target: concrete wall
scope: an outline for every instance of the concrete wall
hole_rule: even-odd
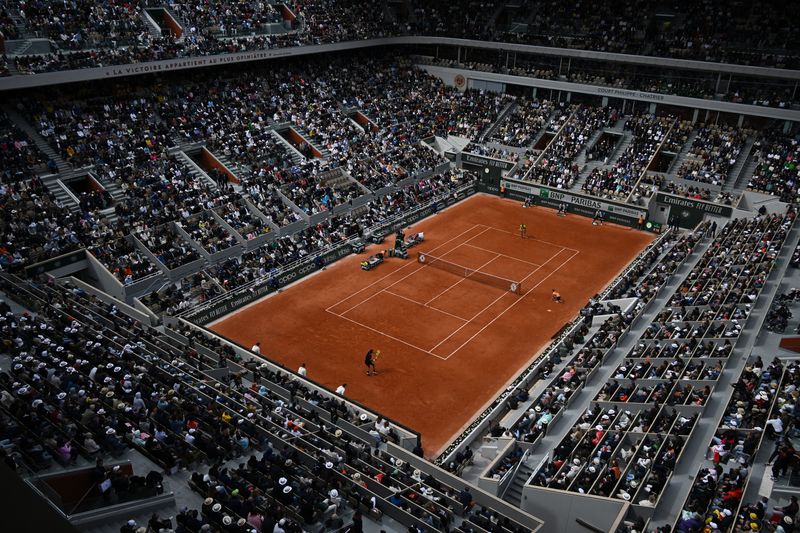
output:
[[[68,281],[74,285],[93,295],[103,302],[107,304],[115,305],[119,308],[126,314],[145,324],[153,326],[158,324],[158,317],[148,310],[141,310],[133,307],[108,295],[103,291],[96,288],[74,277],[68,277]]]
[[[613,499],[554,490],[526,485],[523,489],[521,509],[545,521],[547,533],[573,533],[590,530],[580,526],[577,520],[581,520],[603,531],[610,531],[613,524],[617,521],[620,514],[624,514],[629,504],[623,501]]]

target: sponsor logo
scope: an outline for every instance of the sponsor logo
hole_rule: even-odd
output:
[[[548,191],[545,189],[541,189],[542,193],[547,192],[546,196],[543,195],[544,198],[549,198],[556,201],[570,203],[575,205],[579,205],[592,208],[593,209],[603,209],[603,204],[602,202],[585,197],[562,193],[555,191]]]
[[[645,92],[612,88],[600,87],[596,90],[598,94],[612,96],[616,97],[631,98],[639,100],[662,101],[666,99],[665,95]]]
[[[339,259],[348,255],[352,252],[352,248],[348,245],[349,246],[343,246],[332,251],[322,256],[322,262],[327,265]]]
[[[513,163],[467,153],[462,153],[462,162],[472,163],[484,167],[492,167],[506,170],[514,166]]]
[[[638,221],[638,217],[645,214],[644,210],[627,207],[602,201],[591,197],[523,184],[518,182],[502,180],[501,183],[506,189],[510,198],[525,200],[531,200],[539,204],[555,208],[563,204],[568,204],[570,212],[592,217],[598,209],[606,212],[607,220],[626,225],[630,225]]]
[[[724,216],[731,216],[733,211],[731,207],[705,202],[658,193],[656,200],[658,203],[662,203],[673,206],[699,210],[711,214],[716,214]]]
[[[317,269],[316,265],[312,262],[307,262],[297,267],[291,271],[278,278],[279,285],[284,286],[303,276],[316,270]]]

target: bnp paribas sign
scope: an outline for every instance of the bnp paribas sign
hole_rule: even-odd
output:
[[[502,180],[501,184],[510,191],[515,191],[531,197],[536,197],[540,200],[533,200],[539,203],[553,207],[557,207],[561,202],[578,209],[582,208],[583,213],[592,216],[596,210],[600,210],[636,220],[640,215],[647,216],[647,211],[642,208],[615,203],[599,199],[591,196],[566,192],[512,180]]]
[[[603,209],[607,210],[612,205],[591,198],[560,192],[553,190],[542,188],[540,190],[540,197],[552,200],[587,207],[594,209]]]

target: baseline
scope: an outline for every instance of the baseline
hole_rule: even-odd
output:
[[[548,241],[534,237],[526,237],[524,238],[528,239],[541,242],[552,246],[568,250],[574,252],[579,253],[579,250],[578,250]],[[479,226],[483,226],[493,230],[513,235],[518,235],[517,233],[499,228],[494,227],[483,224],[478,224]]]

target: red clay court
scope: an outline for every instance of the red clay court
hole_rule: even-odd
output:
[[[413,226],[407,233],[425,232],[425,242],[409,251],[409,259],[390,258],[370,272],[361,271],[359,263],[369,255],[388,247],[391,239],[367,249],[364,254],[349,257],[315,275],[212,324],[209,328],[247,347],[260,340],[264,355],[294,370],[304,361],[308,368],[308,377],[332,389],[347,382],[346,396],[420,432],[427,457],[437,455],[547,345],[553,335],[581,309],[588,299],[608,285],[653,239],[652,235],[611,224],[593,226],[590,219],[575,215],[559,218],[552,209],[539,207],[523,208],[520,202],[480,194]],[[485,274],[522,282],[520,294],[417,261],[419,251]],[[377,376],[367,377],[363,357],[369,348],[381,350]],[[563,304],[551,301],[552,288],[561,293]],[[525,222],[529,237],[521,239],[517,228]]]

